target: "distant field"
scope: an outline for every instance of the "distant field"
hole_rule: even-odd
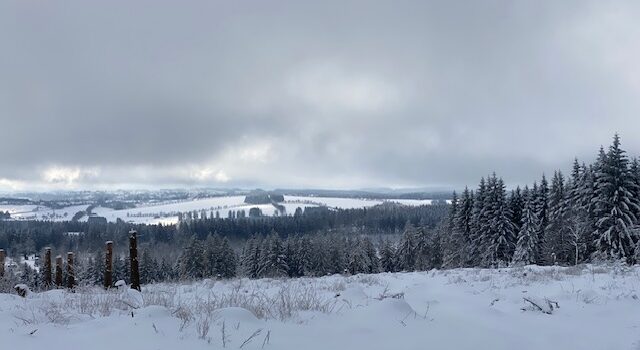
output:
[[[111,222],[121,219],[127,222],[151,224],[175,224],[178,220],[178,212],[206,211],[207,217],[218,212],[221,218],[227,218],[230,211],[238,211],[243,210],[248,213],[249,209],[253,207],[259,207],[264,215],[273,216],[277,209],[272,204],[250,205],[244,203],[244,196],[226,196],[201,199],[196,199],[184,201],[176,201],[141,205],[135,208],[118,210],[102,207],[97,207],[92,210],[96,215],[104,217]],[[391,199],[380,200],[368,199],[302,196],[285,196],[285,202],[280,204],[284,205],[287,216],[293,214],[298,207],[303,208],[309,207],[326,206],[330,208],[341,208],[345,209],[369,207],[388,202],[394,202],[414,206],[431,204],[433,200]],[[55,210],[47,207],[32,205],[0,205],[0,210],[10,212],[13,219],[20,220],[45,220],[60,221],[71,220],[76,212],[86,210],[89,205],[73,206]],[[86,216],[79,221],[87,221]]]

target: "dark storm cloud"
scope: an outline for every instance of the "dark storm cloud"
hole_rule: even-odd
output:
[[[638,7],[632,2],[481,1],[465,2],[280,1],[272,2],[162,1],[70,2],[10,1],[0,3],[0,190],[19,186],[52,187],[199,185],[247,185],[331,187],[465,185],[494,170],[513,183],[531,182],[544,171],[568,167],[574,155],[588,158],[618,130],[627,149],[637,154],[640,150],[638,113],[640,88]]]

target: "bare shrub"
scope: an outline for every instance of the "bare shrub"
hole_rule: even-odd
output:
[[[197,321],[196,322],[196,329],[198,336],[198,338],[202,339],[206,339],[210,329],[210,321],[209,317],[205,315],[201,315]]]

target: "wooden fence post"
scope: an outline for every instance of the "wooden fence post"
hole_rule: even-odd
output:
[[[74,253],[72,252],[68,252],[67,255],[67,288],[69,289],[73,289],[75,282],[74,260]]]
[[[112,262],[113,250],[113,241],[107,241],[106,244],[105,265],[104,280],[104,285],[105,289],[111,288],[112,284],[113,275],[112,272],[113,266]]]
[[[45,288],[48,289],[52,286],[52,275],[51,248],[46,246],[45,251],[44,272],[44,276]]]
[[[141,291],[139,275],[139,269],[137,249],[137,233],[135,230],[131,230],[129,239],[130,249],[130,268],[131,288],[136,290]]]
[[[0,249],[0,277],[3,277],[5,273],[5,268],[4,263],[5,265],[5,256],[6,258],[5,251],[2,249]]]
[[[61,287],[63,282],[63,263],[62,256],[58,255],[57,257],[56,255],[56,260],[55,279],[55,283],[57,287]]]

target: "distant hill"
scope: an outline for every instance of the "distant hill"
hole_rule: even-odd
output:
[[[313,189],[276,189],[272,192],[284,195],[299,196],[331,197],[348,198],[384,199],[415,199],[419,200],[424,199],[440,199],[444,200],[451,199],[452,195],[452,190],[443,190],[420,192],[385,191],[376,192],[365,190],[335,190]]]

